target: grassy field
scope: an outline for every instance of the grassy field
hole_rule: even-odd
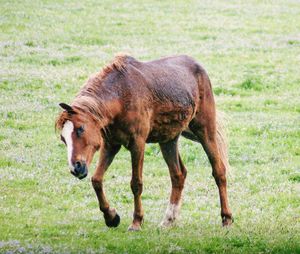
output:
[[[260,1],[117,1],[20,1],[6,1],[0,0],[0,229],[0,253],[282,253],[300,253],[300,43],[300,3],[296,0]],[[188,171],[181,216],[177,226],[163,231],[158,227],[167,205],[170,188],[168,171],[157,145],[148,145],[145,158],[143,203],[145,211],[145,220],[142,231],[137,233],[126,232],[132,216],[133,200],[129,184],[131,171],[128,151],[124,149],[118,154],[105,179],[106,191],[112,206],[116,207],[121,217],[121,225],[115,229],[108,229],[99,210],[96,198],[89,178],[79,181],[69,174],[67,167],[67,152],[54,130],[54,121],[60,110],[57,103],[64,102],[69,103],[90,74],[100,70],[118,52],[127,52],[141,60],[149,60],[173,54],[188,54],[200,61],[206,68],[212,80],[218,108],[226,114],[230,146],[229,198],[235,219],[233,226],[228,230],[221,227],[218,192],[213,179],[210,166],[201,146],[181,138],[180,150]],[[93,173],[98,154],[96,154],[89,176]]]

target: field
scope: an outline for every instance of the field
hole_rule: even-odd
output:
[[[300,253],[300,42],[300,2],[295,0],[261,1],[113,1],[2,1],[0,3],[0,231],[0,253]],[[225,113],[230,147],[229,198],[235,221],[231,228],[222,228],[221,223],[218,193],[207,158],[201,146],[185,139],[180,139],[180,150],[188,172],[180,219],[174,228],[160,230],[159,225],[167,205],[171,185],[167,169],[157,144],[147,145],[144,169],[144,182],[143,203],[145,211],[145,219],[142,232],[126,232],[132,216],[133,198],[130,188],[131,167],[128,152],[123,148],[106,174],[105,187],[111,205],[117,209],[121,217],[121,225],[115,229],[108,229],[100,212],[90,179],[96,165],[98,154],[96,154],[88,177],[81,181],[72,177],[68,170],[66,149],[54,129],[54,121],[60,111],[58,104],[62,102],[70,103],[89,75],[100,70],[119,52],[127,52],[138,59],[145,61],[176,54],[187,54],[201,62],[208,72],[212,82],[218,109]]]

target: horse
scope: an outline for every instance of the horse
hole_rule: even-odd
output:
[[[169,203],[161,226],[166,227],[172,226],[176,220],[180,211],[182,192],[187,172],[178,150],[178,140],[181,135],[193,141],[201,143],[207,155],[212,168],[212,173],[219,191],[222,225],[227,227],[233,223],[233,218],[229,206],[227,194],[226,172],[229,166],[226,143],[223,129],[216,116],[216,110],[212,88],[210,80],[204,68],[192,58],[186,55],[165,57],[157,60],[145,62],[139,61],[127,54],[119,54],[100,71],[89,78],[70,105],[63,103],[59,104],[63,110],[57,117],[55,127],[61,131],[61,139],[67,146],[68,162],[71,174],[80,179],[86,177],[88,173],[88,168],[96,151],[100,149],[100,157],[91,181],[97,197],[100,209],[103,213],[106,225],[110,227],[117,227],[120,222],[120,218],[115,209],[110,206],[105,194],[103,186],[104,174],[123,145],[131,153],[132,175],[130,184],[134,199],[133,221],[127,230],[132,231],[140,230],[144,216],[141,198],[143,187],[143,180],[142,173],[145,147],[146,143],[158,143],[169,170],[172,186]]]

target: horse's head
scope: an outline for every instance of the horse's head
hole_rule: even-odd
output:
[[[61,139],[65,144],[67,146],[68,160],[70,171],[73,175],[80,179],[82,179],[87,176],[88,172],[88,167],[90,164],[95,153],[99,149],[101,142],[101,137],[100,128],[98,127],[96,119],[89,113],[84,112],[77,108],[61,103],[60,105],[65,111],[61,113],[56,123],[56,127],[61,130]]]

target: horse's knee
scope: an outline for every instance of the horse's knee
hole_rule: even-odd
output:
[[[103,179],[95,176],[92,176],[91,181],[94,188],[95,189],[100,189],[101,191],[102,187]]]
[[[143,183],[140,181],[136,181],[132,180],[131,183],[131,189],[133,194],[136,195],[141,195],[141,194],[143,190]]]
[[[96,176],[95,175],[91,177],[91,178],[92,183],[99,184],[97,183],[102,183],[103,180],[102,177]]]
[[[217,185],[221,185],[226,184],[226,176],[225,172],[221,172],[221,173],[213,171],[213,173],[212,174],[217,184]]]

